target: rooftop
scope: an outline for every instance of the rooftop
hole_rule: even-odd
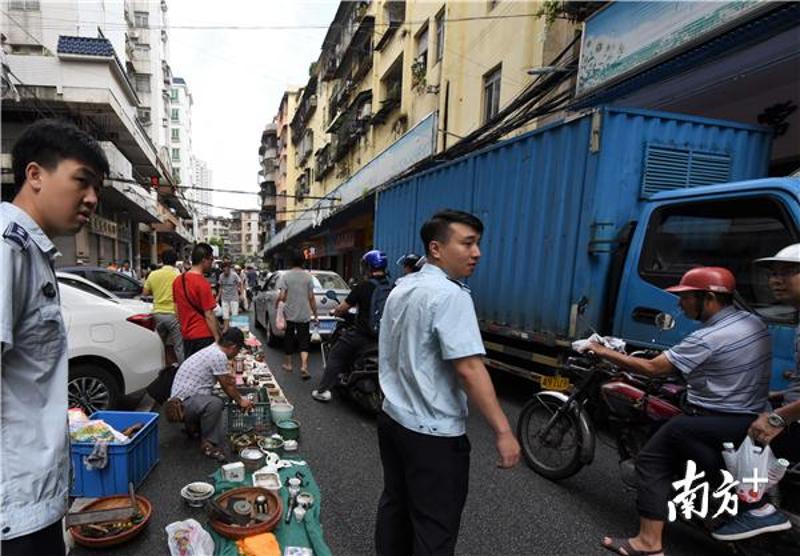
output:
[[[70,54],[90,56],[110,57],[114,57],[115,53],[111,42],[105,38],[96,38],[60,35],[58,41],[57,52],[61,54]]]

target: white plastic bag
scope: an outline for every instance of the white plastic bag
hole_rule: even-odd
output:
[[[187,520],[170,523],[165,529],[167,533],[169,550],[171,556],[208,556],[214,554],[215,547],[214,542],[210,534],[194,519],[187,519]]]
[[[572,348],[579,353],[583,353],[590,350],[593,344],[600,344],[608,348],[621,353],[625,353],[625,341],[621,339],[609,336],[608,337],[604,337],[594,332],[588,339],[574,341],[572,344]]]
[[[739,483],[736,488],[740,500],[750,503],[760,501],[770,486],[761,480],[768,479],[771,467],[777,466],[777,460],[768,445],[762,448],[755,445],[748,435],[734,454],[723,454],[728,470]],[[757,488],[754,479],[758,479]]]
[[[276,329],[279,331],[285,331],[286,327],[286,322],[284,312],[285,303],[282,301],[278,303],[276,314]]]

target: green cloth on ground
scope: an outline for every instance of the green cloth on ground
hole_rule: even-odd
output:
[[[320,517],[321,493],[308,465],[302,466],[295,465],[278,471],[283,485],[279,491],[282,501],[283,508],[280,522],[273,532],[276,536],[283,553],[290,546],[311,548],[316,556],[331,556],[331,552],[324,539]],[[288,478],[293,477],[299,470],[303,475],[303,485],[299,491],[312,493],[315,502],[305,515],[303,521],[298,523],[293,515],[289,525],[285,521],[288,505],[289,494],[285,485]],[[205,529],[211,534],[215,544],[215,556],[238,556],[238,550],[234,541],[221,536],[206,523]],[[225,481],[222,477],[221,469],[211,475],[215,482],[217,495],[232,489],[241,487],[252,486],[252,473],[246,473],[245,481],[241,483]],[[298,455],[293,454],[286,459],[297,460],[305,459]]]

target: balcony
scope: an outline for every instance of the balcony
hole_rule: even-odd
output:
[[[320,183],[324,178],[334,167],[334,161],[332,157],[331,143],[328,143],[316,152],[315,157],[315,180]]]
[[[389,1],[384,4],[384,19],[388,24],[383,34],[375,45],[375,50],[380,51],[387,45],[393,36],[400,27],[405,19],[405,12],[406,10],[405,1]]]
[[[327,36],[323,44],[334,44],[335,46],[324,53],[321,62],[321,77],[325,80],[340,78],[347,73],[345,66],[351,62],[353,58],[366,55],[367,50],[371,50],[371,44],[375,21],[374,16],[366,14],[370,2],[354,2],[345,4],[347,12],[340,17],[338,13],[330,28],[340,30],[338,37]]]
[[[309,80],[304,90],[294,115],[290,123],[290,127],[292,132],[293,143],[297,144],[298,140],[297,138],[302,137],[302,132],[306,127],[316,109],[317,103],[317,76],[313,75]]]
[[[332,157],[334,162],[340,160],[361,137],[367,132],[371,118],[372,96],[372,91],[365,91],[359,93],[347,109],[338,115],[327,131],[333,134],[333,139],[331,144],[333,152]]]

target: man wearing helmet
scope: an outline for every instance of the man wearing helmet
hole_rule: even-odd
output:
[[[638,455],[636,465],[638,480],[637,508],[640,518],[639,533],[633,538],[603,538],[602,546],[616,553],[628,555],[659,555],[663,553],[662,536],[667,517],[673,477],[684,473],[687,460],[693,460],[712,485],[719,485],[724,464],[721,457],[722,442],[738,443],[746,436],[749,425],[766,406],[771,372],[772,349],[770,336],[766,326],[758,317],[733,306],[735,279],[728,269],[717,267],[700,267],[688,271],[677,285],[666,289],[678,295],[681,309],[690,318],[701,322],[702,326],[678,344],[651,360],[631,357],[596,344],[592,349],[598,356],[638,374],[656,376],[680,373],[688,384],[686,414],[672,418],[653,435]]]
[[[800,461],[800,390],[800,327],[797,328],[795,339],[795,371],[790,381],[789,388],[781,393],[783,405],[774,411],[765,411],[751,424],[748,433],[759,444],[770,445],[775,456],[785,458],[792,463]],[[782,249],[773,257],[762,258],[755,261],[757,266],[765,268],[769,274],[768,283],[776,302],[800,308],[800,244],[793,244]],[[740,510],[736,518],[713,533],[714,537],[724,541],[740,540],[753,537],[763,533],[788,528],[788,518],[772,506],[765,497],[759,507]]]
[[[376,343],[377,338],[370,321],[380,320],[380,315],[371,316],[370,311],[373,304],[373,295],[379,287],[387,292],[392,287],[386,275],[388,261],[386,255],[378,250],[370,250],[362,258],[362,262],[366,267],[368,278],[352,289],[345,300],[332,310],[333,315],[341,317],[354,307],[359,308],[355,326],[341,335],[334,345],[327,359],[324,373],[317,389],[312,391],[312,396],[316,401],[326,402],[332,399],[331,391],[341,374],[349,370],[361,350],[365,347]],[[382,311],[382,305],[374,310]]]
[[[406,275],[419,271],[424,263],[424,259],[414,253],[409,253],[399,258],[396,264],[402,268],[403,274],[396,282]]]

